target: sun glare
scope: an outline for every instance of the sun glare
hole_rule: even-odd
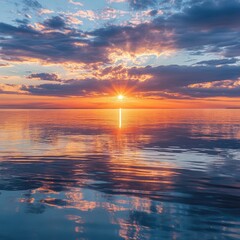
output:
[[[118,100],[123,100],[124,98],[124,96],[123,95],[119,95],[117,96]]]

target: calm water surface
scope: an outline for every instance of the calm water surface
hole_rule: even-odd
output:
[[[211,240],[240,239],[240,110],[0,110],[0,240],[44,240],[77,240],[138,239]]]

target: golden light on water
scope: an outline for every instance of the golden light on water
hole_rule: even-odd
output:
[[[119,117],[118,121],[119,123],[119,129],[123,128],[122,127],[122,110],[120,106],[118,115]],[[124,95],[120,94],[118,94],[117,98],[121,103],[123,101],[124,97]]]
[[[118,128],[121,129],[122,127],[122,110],[121,106],[118,110]],[[119,94],[117,97],[119,101],[123,101],[124,97],[122,94]],[[120,105],[122,105],[121,103]]]
[[[122,110],[123,109],[119,108],[119,129],[123,128],[122,127]]]

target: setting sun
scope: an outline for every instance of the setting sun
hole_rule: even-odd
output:
[[[124,98],[124,96],[123,95],[119,95],[117,96],[118,100],[123,100]]]

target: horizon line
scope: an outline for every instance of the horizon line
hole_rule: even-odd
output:
[[[0,110],[113,110],[118,109],[135,110],[133,109],[140,110],[155,110],[153,109],[160,110],[229,110],[240,110],[240,107],[234,107],[210,108],[153,108],[125,108],[121,107],[117,108],[41,108],[43,107],[33,108],[29,107],[23,108],[8,108],[10,107],[4,108],[5,107],[0,107]]]

